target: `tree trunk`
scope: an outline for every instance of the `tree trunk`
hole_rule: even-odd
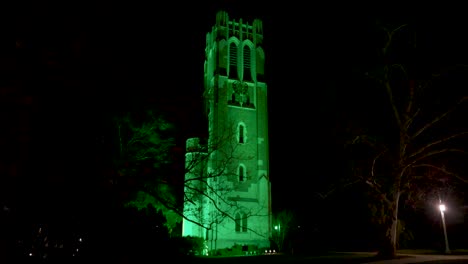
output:
[[[393,198],[392,204],[389,208],[390,220],[388,223],[387,229],[384,238],[384,240],[378,254],[382,258],[387,259],[391,259],[396,258],[397,241],[398,215],[398,209],[400,194],[400,192],[396,192]]]

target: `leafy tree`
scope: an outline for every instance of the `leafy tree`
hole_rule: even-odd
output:
[[[253,158],[237,150],[239,144],[232,144],[235,129],[228,129],[217,138],[212,137],[209,142],[197,141],[192,147],[187,149],[191,158],[185,160],[183,175],[177,169],[177,157],[175,139],[175,127],[166,120],[159,112],[147,110],[143,114],[139,112],[125,114],[114,118],[114,127],[117,132],[116,156],[113,160],[113,166],[116,170],[115,177],[111,180],[124,189],[119,192],[126,194],[122,201],[126,207],[131,207],[143,209],[150,205],[163,214],[168,220],[164,223],[170,233],[177,227],[181,220],[185,219],[208,230],[214,230],[214,226],[229,218],[236,220],[235,213],[240,207],[236,201],[228,200],[226,195],[232,191],[233,187],[228,181],[224,181],[220,178],[237,177],[231,163],[234,159],[248,160]],[[207,219],[194,217],[199,215],[203,207],[198,205],[209,201],[217,208]],[[245,212],[243,218],[254,217],[263,214],[259,209]],[[183,202],[195,205],[189,208],[183,207]],[[217,156],[216,161],[208,160],[210,156]],[[191,177],[184,177],[188,171]],[[245,227],[254,232],[252,228]],[[216,167],[212,162],[217,163]]]
[[[121,182],[125,184],[119,184],[125,188],[123,191],[126,195],[122,201],[126,207],[133,207],[141,209],[146,209],[149,204],[157,211],[161,211],[168,221],[165,224],[170,232],[175,228],[180,219],[176,212],[180,206],[178,203],[176,180],[177,176],[172,169],[175,143],[174,135],[175,131],[174,125],[168,122],[163,115],[152,110],[147,110],[144,112],[125,113],[124,115],[114,117],[114,126],[117,131],[117,154],[112,162],[116,172],[115,178],[111,180],[116,183]]]

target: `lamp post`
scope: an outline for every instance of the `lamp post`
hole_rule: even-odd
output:
[[[440,204],[439,207],[441,214],[443,228],[445,240],[445,252],[446,254],[450,254],[450,251],[449,247],[447,234],[445,221],[444,212],[446,209],[444,204]]]
[[[280,224],[276,225],[274,227],[275,231],[276,229],[279,233],[280,231],[280,227],[281,229]]]
[[[282,251],[283,241],[284,243],[284,238],[282,234],[281,233],[281,225],[279,222],[278,225],[275,225],[274,228],[276,232],[275,232],[274,236],[276,245],[278,249],[278,252],[280,252]]]

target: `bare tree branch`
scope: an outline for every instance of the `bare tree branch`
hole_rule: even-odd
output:
[[[395,102],[393,96],[393,92],[391,88],[390,84],[387,78],[389,77],[387,76],[386,76],[385,85],[386,91],[389,98],[390,102],[394,115],[398,128],[402,128],[401,118],[399,113]],[[387,75],[389,73],[385,74]]]
[[[375,178],[375,164],[378,158],[386,152],[386,149],[381,152],[373,159],[371,171],[371,177],[374,178]]]
[[[360,179],[352,181],[351,181],[329,189],[326,193],[315,192],[315,195],[319,197],[322,200],[324,200],[328,198],[333,194],[337,192],[339,189],[343,189],[358,183],[360,183],[363,181]]]
[[[427,129],[443,119],[456,109],[459,105],[468,100],[468,97],[464,97],[464,98],[459,101],[459,102],[455,104],[455,106],[435,118],[424,126],[411,136],[412,141],[414,139]]]
[[[402,28],[406,26],[407,26],[407,24],[403,24],[390,31],[386,28],[383,28],[383,29],[387,35],[387,40],[385,45],[383,49],[383,54],[386,54],[388,52],[388,48],[390,47],[392,43],[393,35],[399,31]]]
[[[413,85],[410,85],[409,89],[410,89],[409,93],[409,97],[408,102],[406,109],[406,115],[409,116],[412,110],[414,99],[414,90],[415,90]],[[405,125],[405,129],[406,127],[407,129],[409,121],[412,118],[408,119]]]
[[[386,194],[387,193],[382,190],[380,185],[378,185],[375,181],[373,182],[369,180],[367,180],[364,182],[380,195],[380,198],[388,204],[391,204],[391,201],[387,198]]]
[[[467,132],[463,132],[448,136],[439,140],[435,141],[432,142],[423,147],[409,155],[409,158],[413,158],[422,153],[431,147],[441,144],[450,140],[464,135],[468,135],[468,130]]]
[[[425,167],[432,168],[444,173],[444,174],[452,176],[463,182],[468,184],[468,179],[465,179],[458,174],[447,170],[446,168],[433,165],[434,164],[416,164],[418,165],[413,165],[410,167],[414,168],[421,167]]]
[[[429,152],[417,158],[413,161],[408,164],[407,166],[410,166],[422,160],[432,156],[444,153],[454,152],[467,153],[463,150],[459,149],[445,148],[446,149],[437,150]]]
[[[404,128],[407,132],[408,131],[415,118],[416,118],[420,111],[420,109],[417,109],[413,115],[407,119],[406,124],[405,122]]]

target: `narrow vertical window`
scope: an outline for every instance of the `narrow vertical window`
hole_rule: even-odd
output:
[[[246,45],[243,50],[243,80],[247,81],[251,81],[252,80],[251,75],[251,52],[250,47]]]
[[[229,46],[229,77],[233,79],[238,79],[237,62],[237,55],[238,57],[237,51],[237,47],[235,43],[231,43]]]
[[[245,126],[241,125],[239,127],[239,143],[244,143],[244,127]]]
[[[236,232],[240,232],[241,228],[241,223],[240,214],[238,213],[236,213],[235,218],[235,230]]]
[[[242,219],[242,232],[247,232],[247,227],[248,229],[247,224],[247,219],[246,214],[241,215],[243,216]]]
[[[244,181],[244,170],[243,166],[239,166],[239,180],[240,182]]]

